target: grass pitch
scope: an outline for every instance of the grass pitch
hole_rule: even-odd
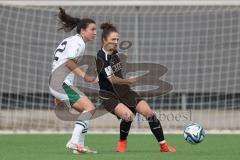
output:
[[[195,145],[191,145],[184,140],[182,135],[165,135],[168,142],[177,148],[177,153],[163,153],[159,152],[159,146],[152,135],[129,135],[128,142],[128,151],[125,153],[116,153],[115,151],[118,135],[105,135],[97,134],[87,135],[86,140],[86,144],[92,148],[97,150],[99,153],[95,155],[83,154],[79,155],[75,155],[64,147],[71,135],[66,135],[52,134],[48,135],[44,134],[40,135],[31,134],[27,135],[16,135],[0,135],[0,160],[77,160],[81,159],[88,160],[156,160],[236,160],[240,159],[240,135],[207,135],[202,143]]]

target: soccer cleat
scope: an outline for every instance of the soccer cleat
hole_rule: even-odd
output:
[[[92,151],[89,147],[85,146],[84,149],[87,151],[83,153],[90,154],[97,154],[97,151],[93,150]],[[76,154],[81,154],[84,152],[80,152],[76,150],[73,150],[73,153]]]
[[[127,144],[127,140],[119,140],[117,144],[117,147],[116,151],[119,152],[123,152],[121,153],[126,152]]]
[[[75,144],[69,141],[66,145],[66,148],[73,150],[73,152],[74,154],[77,150],[78,153],[86,153],[87,151],[87,149],[83,147],[79,144]]]
[[[172,146],[166,143],[162,144],[160,144],[160,146],[161,150],[159,151],[164,152],[176,152],[176,148],[175,148]]]

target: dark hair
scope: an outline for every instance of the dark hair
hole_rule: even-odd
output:
[[[57,30],[62,30],[62,28],[65,32],[69,32],[72,31],[73,28],[77,27],[76,30],[77,33],[80,33],[81,29],[85,29],[87,28],[89,24],[94,23],[95,25],[95,21],[91,19],[87,18],[82,19],[73,17],[65,13],[65,10],[63,8],[59,7],[59,11],[60,10],[58,14],[58,17],[62,25],[62,27]]]
[[[102,23],[100,27],[103,31],[102,34],[101,39],[103,43],[103,39],[107,39],[107,38],[111,32],[115,32],[119,33],[115,26],[110,23]]]

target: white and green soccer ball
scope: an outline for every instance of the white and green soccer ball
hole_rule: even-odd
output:
[[[200,125],[196,123],[193,123],[184,128],[184,139],[188,142],[192,144],[197,144],[203,141],[203,140],[205,136],[205,132],[204,128]]]

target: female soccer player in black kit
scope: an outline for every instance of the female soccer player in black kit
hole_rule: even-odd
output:
[[[102,48],[98,51],[97,56],[97,68],[99,80],[100,91],[99,95],[103,105],[106,110],[112,113],[121,119],[120,128],[120,139],[117,144],[116,152],[126,152],[127,144],[127,138],[133,119],[135,113],[137,112],[145,117],[148,121],[151,130],[159,144],[161,152],[176,152],[175,148],[166,143],[163,132],[160,122],[154,113],[150,108],[147,102],[135,92],[130,88],[129,84],[135,83],[138,80],[135,78],[124,79],[122,75],[122,67],[118,53],[117,49],[119,40],[119,33],[116,28],[116,27],[109,23],[104,23],[101,25],[102,33],[101,39],[102,41]]]

